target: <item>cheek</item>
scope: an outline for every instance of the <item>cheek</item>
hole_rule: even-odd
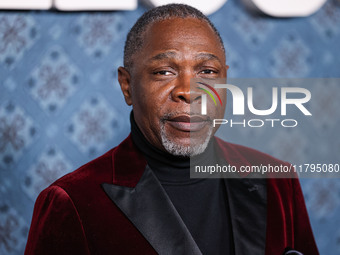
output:
[[[141,84],[137,84],[133,87],[132,94],[133,102],[133,106],[142,110],[145,111],[151,107],[149,106],[153,104],[149,103],[156,97],[152,91],[145,86],[144,86]]]
[[[213,101],[214,100],[208,100],[208,114],[210,115],[211,119],[220,119],[224,117],[224,115],[226,104],[226,95],[225,90],[219,90],[217,91],[222,103],[222,106],[220,102],[216,97],[216,106]]]
[[[227,95],[225,90],[221,93],[221,97],[222,105],[219,109],[219,114],[218,118],[223,118],[224,116],[226,106],[227,100]]]
[[[140,96],[143,104],[145,108],[144,110],[149,113],[149,111],[151,115],[151,111],[154,117],[160,117],[164,114],[163,110],[169,108],[169,102],[170,104],[169,96],[171,92],[171,90],[170,86],[164,86],[157,84],[150,84],[150,87],[142,90],[138,93],[143,94]]]
[[[150,82],[149,88],[148,86],[141,86],[137,89],[133,90],[133,108],[135,113],[138,117],[143,126],[147,127],[149,129],[154,131],[159,129],[159,120],[162,115],[162,110],[166,104],[164,102],[164,97],[165,97],[164,93],[153,84],[151,86]],[[147,84],[149,83],[144,83]]]

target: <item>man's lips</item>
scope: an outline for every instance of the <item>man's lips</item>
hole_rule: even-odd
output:
[[[191,116],[187,115],[181,115],[170,118],[166,121],[173,127],[181,131],[188,132],[193,132],[198,131],[202,129],[207,125],[208,121],[208,119],[201,116],[195,115]]]

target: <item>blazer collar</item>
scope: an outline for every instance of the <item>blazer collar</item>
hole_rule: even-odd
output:
[[[159,255],[168,254],[183,254],[202,255],[198,247],[184,223],[158,180],[153,173],[151,169],[147,166],[142,176],[137,185],[133,188],[108,184],[101,184],[106,193],[111,199],[129,219],[142,234]]]
[[[104,190],[109,197],[120,209],[142,234],[153,247],[158,254],[185,254],[202,255],[198,247],[184,223],[158,180],[149,167],[144,157],[133,142],[130,134],[119,146],[114,149],[112,157],[113,159],[113,184],[104,183],[102,186]]]
[[[266,238],[267,208],[267,196],[266,179],[225,179],[225,181],[229,203],[229,208],[231,217],[232,229],[235,253],[237,255],[243,255],[254,254],[261,255],[265,254]]]
[[[226,186],[229,203],[229,207],[231,218],[235,252],[236,255],[256,254],[261,255],[265,254],[267,218],[267,179],[255,178],[247,178],[247,174],[238,174],[238,178],[234,178],[224,179]],[[225,142],[219,138],[215,138],[219,149],[220,157],[223,161],[219,164],[229,164],[236,167],[236,169],[240,169],[241,166],[251,166],[252,164],[236,147],[235,145]]]
[[[149,168],[143,155],[133,143],[130,135],[113,151],[113,184],[102,184],[103,188],[112,201],[118,206],[144,236],[159,254],[202,254],[160,183]],[[267,188],[265,179],[258,179],[241,178],[237,179],[225,179],[232,225],[232,229],[236,255],[256,254],[261,255],[265,254],[267,207]],[[237,167],[251,164],[232,145],[216,138],[219,149],[228,163]]]

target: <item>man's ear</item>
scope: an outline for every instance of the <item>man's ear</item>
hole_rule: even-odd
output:
[[[131,86],[131,81],[129,72],[123,67],[120,66],[118,69],[118,80],[126,102],[128,105],[132,105],[132,101]]]

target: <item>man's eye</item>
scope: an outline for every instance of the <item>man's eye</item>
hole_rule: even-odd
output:
[[[169,71],[163,70],[159,71],[157,71],[152,74],[159,75],[165,75],[166,76],[174,74],[173,73]]]
[[[218,73],[216,71],[209,69],[204,69],[206,70],[202,70],[201,73],[206,74],[213,74]]]

